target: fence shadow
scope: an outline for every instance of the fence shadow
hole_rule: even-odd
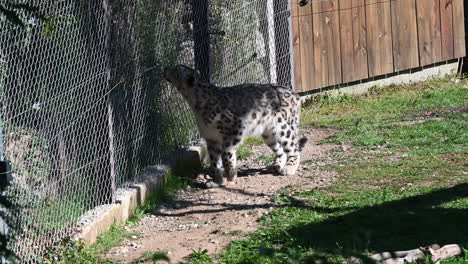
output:
[[[311,247],[324,254],[334,254],[338,251],[347,256],[355,256],[360,257],[358,252],[373,251],[379,252],[388,251],[412,249],[436,243],[440,245],[467,242],[468,236],[468,210],[445,208],[441,205],[448,202],[468,197],[468,182],[448,188],[395,201],[388,202],[375,206],[364,207],[356,211],[321,222],[297,227],[290,228],[287,232],[294,238],[292,247]]]

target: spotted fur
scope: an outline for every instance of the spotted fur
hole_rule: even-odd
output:
[[[275,162],[268,167],[283,175],[295,175],[300,162],[300,152],[307,140],[305,137],[299,138],[298,127],[301,105],[299,96],[287,88],[272,84],[246,84],[230,87],[218,87],[200,80],[198,72],[184,65],[165,68],[164,78],[174,85],[183,96],[190,106],[194,114],[200,134],[206,140],[211,162],[211,167],[214,172],[214,179],[216,183],[223,184],[223,175],[229,181],[233,181],[237,177],[236,160],[236,152],[243,139],[249,136],[261,136],[275,154]]]

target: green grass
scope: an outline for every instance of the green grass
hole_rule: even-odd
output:
[[[171,200],[177,191],[187,186],[188,182],[188,176],[201,169],[194,164],[177,164],[175,168],[168,173],[165,185],[151,194],[142,206],[137,207],[133,214],[124,225],[113,225],[110,230],[99,236],[96,242],[91,245],[86,245],[81,242],[74,241],[67,238],[50,248],[45,256],[39,263],[43,264],[56,263],[69,263],[84,264],[95,263],[99,264],[116,263],[120,263],[115,261],[106,259],[102,256],[108,251],[122,242],[126,238],[130,237],[132,234],[125,230],[124,226],[134,226],[146,215],[154,212],[161,202]],[[145,253],[140,259],[137,259],[135,263],[144,263],[144,261],[164,261],[163,255],[156,252]]]
[[[253,156],[254,152],[252,151],[252,147],[255,146],[263,144],[263,139],[262,139],[258,137],[249,137],[244,140],[244,141],[240,146],[237,152],[237,159],[240,160],[244,160],[252,156]]]
[[[306,126],[311,125],[326,126],[346,129],[329,140],[336,142],[349,142],[361,146],[376,146],[384,144],[388,141],[395,139],[402,134],[394,134],[387,138],[387,133],[395,127],[401,127],[403,133],[405,125],[398,125],[399,121],[413,120],[417,117],[422,117],[430,111],[430,114],[448,121],[441,124],[437,122],[430,122],[426,124],[421,124],[417,129],[431,129],[435,134],[429,136],[437,136],[437,126],[441,126],[446,131],[452,131],[451,127],[455,127],[459,130],[464,129],[468,125],[464,121],[467,115],[456,111],[466,107],[466,99],[468,99],[468,90],[463,88],[467,81],[455,84],[443,79],[436,79],[410,85],[371,89],[370,95],[363,97],[356,97],[344,96],[340,99],[330,99],[326,96],[316,98],[306,104],[314,107],[303,111],[301,123]],[[467,138],[466,132],[461,135],[460,141]],[[411,136],[405,138],[411,140]],[[427,138],[430,140],[438,138]]]
[[[209,264],[213,263],[213,261],[211,257],[209,257],[208,252],[206,249],[199,249],[197,250],[192,250],[192,253],[185,257],[187,259],[189,264]]]
[[[65,239],[56,244],[48,250],[47,254],[44,257],[39,263],[44,264],[54,263],[55,264],[75,263],[79,264],[92,263],[101,263],[99,264],[117,263],[113,261],[104,259],[101,256],[107,252],[126,238],[132,236],[121,226],[113,225],[109,230],[98,237],[97,242],[89,246],[81,242],[69,239]]]
[[[256,159],[256,161],[258,161],[263,165],[267,166],[273,163],[274,161],[274,157],[270,155],[265,155],[263,154],[259,156]]]
[[[247,239],[233,241],[219,257],[219,263],[344,263],[347,257],[354,256],[366,260],[366,256],[377,252],[412,249],[436,243],[440,245],[466,242],[468,231],[466,223],[468,216],[468,181],[466,174],[468,155],[467,116],[466,103],[468,98],[467,80],[455,84],[446,79],[435,79],[424,82],[401,86],[374,88],[368,96],[359,97],[343,96],[336,97],[320,96],[305,104],[301,123],[305,127],[322,126],[336,128],[338,132],[333,136],[321,142],[352,145],[350,153],[334,152],[334,161],[324,165],[319,169],[333,171],[339,175],[337,182],[330,186],[298,193],[292,185],[282,189],[274,200],[278,204],[278,208],[261,218],[261,229],[248,235]],[[441,263],[447,264],[467,263],[468,253],[463,255]]]

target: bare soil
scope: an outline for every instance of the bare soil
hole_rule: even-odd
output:
[[[279,190],[291,186],[296,190],[305,190],[328,185],[336,179],[336,175],[331,172],[320,170],[315,164],[325,161],[333,161],[333,152],[340,151],[346,151],[346,147],[327,144],[316,145],[316,142],[332,135],[335,131],[328,129],[314,128],[302,132],[309,140],[302,153],[303,164],[296,176],[275,176],[264,171],[265,165],[259,157],[272,154],[267,145],[253,146],[254,155],[246,160],[240,161],[239,176],[235,183],[221,188],[208,189],[193,187],[189,187],[179,193],[176,198],[169,204],[165,204],[156,210],[155,214],[144,217],[136,227],[128,228],[130,232],[137,234],[126,240],[119,246],[114,248],[107,254],[106,258],[123,261],[121,263],[129,263],[148,251],[166,251],[172,263],[185,262],[184,258],[194,250],[207,249],[210,255],[214,255],[220,252],[232,240],[242,238],[246,233],[254,231],[258,228],[258,218],[267,213],[277,206],[273,199]],[[198,175],[197,182],[201,185],[206,179],[206,175]]]

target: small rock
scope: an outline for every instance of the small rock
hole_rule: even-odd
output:
[[[174,204],[174,208],[179,209],[182,207],[181,203],[177,202]]]
[[[205,174],[199,173],[198,175],[197,173],[196,179],[199,180],[204,180],[206,175]]]
[[[464,89],[468,89],[468,85],[464,85],[463,87]]]
[[[460,81],[460,79],[456,78],[455,78],[451,80],[453,83],[459,83]]]
[[[210,182],[207,182],[205,186],[207,187],[205,188],[218,188],[219,186],[218,184],[212,181],[208,181]]]
[[[133,239],[137,239],[137,236],[134,235],[130,237]]]

